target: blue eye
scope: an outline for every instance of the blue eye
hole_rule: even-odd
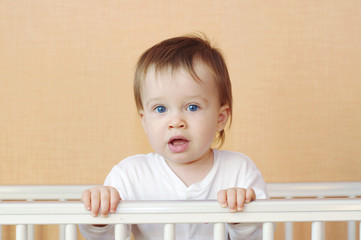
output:
[[[163,113],[167,111],[166,107],[162,106],[157,106],[155,109],[156,112],[159,113]]]
[[[187,111],[188,110],[192,112],[194,112],[198,110],[200,108],[198,106],[193,104],[194,105],[190,105],[187,107]]]

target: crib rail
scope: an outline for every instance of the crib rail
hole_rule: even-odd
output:
[[[297,198],[312,197],[316,198],[335,197],[343,197],[354,198],[361,195],[361,182],[297,182],[295,183],[271,183],[267,184],[268,191],[271,198],[283,198],[288,199]],[[348,233],[347,240],[356,240],[356,223],[353,221],[348,221]],[[285,240],[293,240],[293,226],[292,222],[285,222]],[[320,230],[321,239],[324,239],[324,223],[319,223],[321,231]]]
[[[35,200],[57,200],[61,201],[70,200],[79,200],[82,192],[87,189],[95,185],[0,185],[0,200],[26,200],[30,201]]]
[[[60,201],[75,200],[79,200],[82,192],[87,189],[95,185],[0,185],[0,201],[15,200],[24,200],[28,201],[41,200],[53,200]],[[27,236],[27,240],[34,240],[34,227],[35,226],[31,225],[26,226]],[[59,225],[59,240],[65,240],[65,225]],[[0,240],[3,240],[2,235],[2,227],[0,223]]]
[[[316,197],[320,198],[329,197],[339,197],[343,196],[352,198],[357,196],[361,196],[361,182],[297,182],[293,183],[271,183],[267,184],[268,191],[271,198],[284,198],[307,197]]]
[[[339,197],[343,196],[348,197],[352,197],[361,196],[361,182],[297,182],[293,183],[268,183],[267,186],[268,191],[271,198],[284,198],[307,197],[316,197],[320,198],[327,197]],[[95,185],[0,185],[0,200],[64,200],[73,199],[75,200],[80,199],[81,192]]]
[[[330,197],[346,197],[353,198],[361,196],[361,182],[302,182],[297,183],[268,183],[267,186],[269,194],[271,198],[280,198],[287,199],[309,197],[319,198]],[[13,200],[26,200],[30,201],[37,200],[54,200],[58,201],[75,200],[79,200],[81,192],[95,185],[0,185],[0,201]],[[348,226],[348,240],[356,240],[356,233],[357,223],[353,221],[349,221]],[[292,222],[285,222],[285,240],[293,240],[293,227]],[[34,240],[34,229],[32,225],[27,225],[28,236],[28,240]],[[59,240],[65,240],[65,226],[60,224],[59,235]],[[323,235],[324,224],[320,222],[321,228],[321,234]],[[1,229],[1,222],[0,225],[0,240],[2,240]]]
[[[262,223],[264,234],[263,239],[274,240],[273,223],[280,222],[312,222],[312,240],[321,240],[321,222],[338,221],[361,221],[361,199],[292,199],[258,200],[247,205],[242,213],[230,213],[228,209],[221,208],[216,201],[121,201],[116,213],[111,215],[107,218],[91,217],[80,202],[4,202],[0,204],[0,224],[17,225],[17,240],[26,240],[26,224],[66,224],[66,240],[76,240],[76,224],[116,224],[116,234],[115,239],[124,239],[124,224],[159,223],[165,223],[165,229],[164,236],[170,236],[166,240],[174,240],[174,224],[183,223],[215,223],[215,239],[224,239],[225,223],[245,222]]]

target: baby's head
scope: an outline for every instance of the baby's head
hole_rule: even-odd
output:
[[[216,48],[212,47],[209,41],[205,38],[196,35],[184,36],[167,39],[152,47],[143,53],[137,63],[134,81],[134,96],[138,112],[142,112],[144,105],[143,107],[141,92],[142,88],[147,77],[148,71],[152,68],[157,73],[171,69],[172,72],[182,69],[189,73],[196,82],[203,82],[197,75],[194,69],[194,64],[195,60],[199,60],[206,64],[209,69],[217,87],[220,106],[228,105],[229,109],[229,117],[231,120],[232,114],[232,95],[231,84],[228,71],[223,57],[220,51]],[[222,129],[218,134],[216,138],[220,146],[223,144],[225,137],[225,133]]]

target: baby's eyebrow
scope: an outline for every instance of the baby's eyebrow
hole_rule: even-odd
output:
[[[162,102],[162,99],[157,97],[156,98],[152,98],[148,100],[145,104],[146,107],[150,105],[153,105],[153,103],[158,103]]]
[[[189,101],[201,101],[207,103],[208,103],[208,99],[207,98],[200,95],[196,95],[198,96],[191,96],[187,98]]]

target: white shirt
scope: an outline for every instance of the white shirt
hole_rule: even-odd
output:
[[[214,163],[211,169],[204,179],[197,183],[187,186],[180,179],[169,167],[163,157],[156,153],[150,153],[146,155],[136,155],[125,159],[113,167],[106,179],[104,185],[115,187],[118,191],[122,200],[216,200],[218,191],[229,188],[237,187],[246,188],[254,188],[257,199],[263,199],[267,198],[266,185],[260,172],[253,162],[246,156],[240,153],[227,151],[214,150]],[[202,240],[207,240],[212,239],[213,231],[213,224],[177,224],[176,229],[177,239]],[[262,239],[261,225],[255,224],[227,224],[227,232],[232,240],[239,239]],[[163,239],[163,224],[141,224],[132,226],[132,232],[136,240],[154,240]],[[88,239],[110,239],[105,237],[105,232],[113,236],[114,228],[110,226],[103,228],[98,228],[88,225],[83,225],[80,227],[84,236]]]

